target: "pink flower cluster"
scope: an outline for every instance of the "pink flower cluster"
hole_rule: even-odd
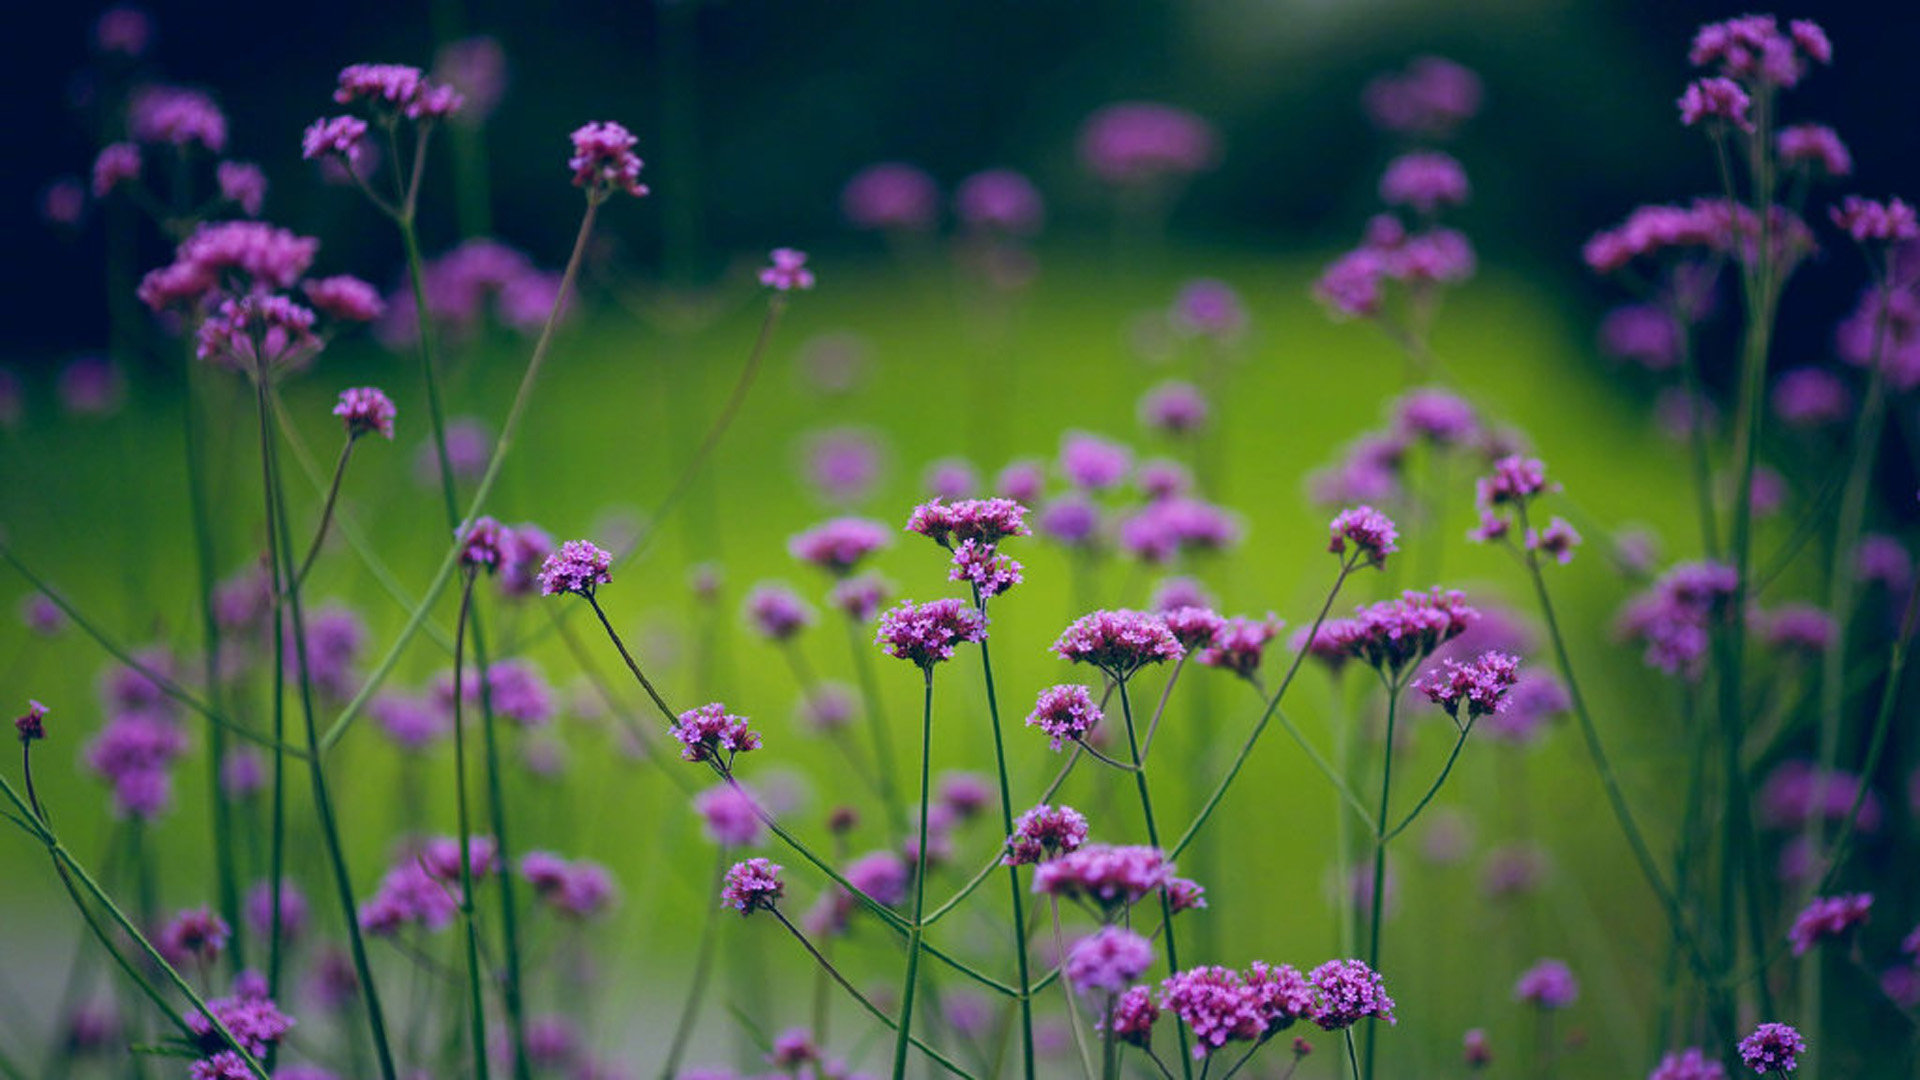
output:
[[[925,670],[930,670],[934,664],[950,659],[958,643],[985,641],[986,625],[984,617],[959,599],[946,598],[922,603],[907,600],[881,615],[876,641],[888,655],[911,662]]]
[[[1821,26],[1809,20],[1793,20],[1784,34],[1773,15],[1745,15],[1702,26],[1696,33],[1687,57],[1694,67],[1716,69],[1721,76],[1757,86],[1793,87],[1805,76],[1808,62],[1830,64],[1833,56],[1830,42]]]
[[[1032,889],[1035,893],[1088,902],[1108,912],[1113,912],[1132,905],[1156,890],[1166,888],[1174,877],[1174,866],[1158,848],[1143,846],[1088,845],[1039,864],[1033,875]]]
[[[1418,292],[1429,292],[1438,286],[1462,283],[1472,276],[1476,268],[1476,258],[1471,244],[1463,234],[1450,228],[1434,227],[1411,234],[1393,217],[1382,214],[1371,220],[1361,246],[1330,263],[1314,286],[1315,297],[1337,315],[1354,318],[1368,318],[1380,313],[1388,283],[1399,283]]]
[[[401,116],[418,122],[444,118],[456,112],[463,103],[463,96],[451,86],[436,82],[417,67],[394,64],[356,63],[341,70],[333,99],[338,105],[366,105],[378,114]]]
[[[737,754],[757,749],[762,745],[760,736],[748,729],[748,719],[727,713],[723,704],[715,702],[680,714],[670,733],[683,747],[682,758],[689,762],[719,762],[723,753],[728,768]]]
[[[1087,664],[1099,669],[1118,681],[1123,681],[1145,665],[1179,659],[1185,652],[1162,618],[1151,613],[1122,609],[1095,611],[1076,620],[1065,629],[1050,649],[1054,654],[1070,662]]]
[[[1362,101],[1374,124],[1386,132],[1441,139],[1452,134],[1459,126],[1479,112],[1484,94],[1480,78],[1466,67],[1444,58],[1425,56],[1414,59],[1404,71],[1380,75],[1367,84]]]
[[[1057,807],[1041,804],[1025,812],[1016,820],[1014,830],[1007,842],[1007,852],[1002,861],[1007,866],[1031,865],[1043,862],[1050,858],[1075,852],[1085,844],[1088,834],[1088,823],[1084,816],[1072,808],[1064,805]]]
[[[588,541],[575,540],[564,542],[558,551],[545,557],[537,577],[543,595],[557,595],[571,593],[591,598],[597,586],[610,583],[611,554]]]
[[[1700,198],[1687,205],[1650,205],[1636,208],[1619,227],[1597,233],[1583,246],[1583,259],[1594,272],[1608,275],[1627,267],[1633,260],[1670,254],[1723,254],[1750,262],[1757,253],[1762,230],[1759,216],[1750,208],[1718,198]],[[1771,209],[1764,233],[1772,240],[1772,257],[1783,263],[1792,263],[1816,249],[1813,237],[1805,222],[1786,208],[1776,206]]]
[[[1507,695],[1517,680],[1519,660],[1511,654],[1490,651],[1465,664],[1449,659],[1443,659],[1441,668],[1430,670],[1414,682],[1413,687],[1445,710],[1457,723],[1464,719],[1468,723],[1504,710]],[[1460,716],[1464,704],[1466,716]]]
[[[1220,155],[1218,134],[1204,119],[1184,109],[1154,102],[1123,102],[1106,106],[1089,116],[1080,130],[1077,147],[1081,163],[1092,175],[1105,182],[1118,185],[1163,183],[1188,177],[1215,167]]]
[[[1428,592],[1407,591],[1399,598],[1361,607],[1352,618],[1325,621],[1312,646],[1359,660],[1395,678],[1409,666],[1427,657],[1439,646],[1457,637],[1480,618],[1480,612],[1466,604],[1464,594],[1436,587]]]
[[[617,190],[639,197],[649,194],[649,188],[638,180],[644,163],[633,151],[638,139],[622,125],[612,122],[591,122],[571,133],[573,153],[567,164],[574,171],[573,184],[588,190],[591,198]]]
[[[1698,678],[1715,622],[1726,617],[1738,580],[1734,568],[1710,561],[1676,565],[1648,589],[1629,603],[1617,624],[1623,637],[1643,643],[1645,664],[1692,681]]]
[[[1388,556],[1397,552],[1397,530],[1394,523],[1388,517],[1370,506],[1363,504],[1340,512],[1331,522],[1328,552],[1345,557],[1348,543],[1353,543],[1362,565],[1382,567]]]
[[[868,556],[888,545],[888,529],[879,522],[864,518],[842,517],[832,519],[792,537],[788,545],[789,553],[795,558],[814,565],[838,578],[848,575]]]
[[[610,874],[604,866],[587,860],[569,861],[551,852],[535,851],[522,856],[519,872],[533,890],[536,897],[558,914],[573,919],[585,919],[601,914],[610,909],[617,898],[617,892]]]
[[[1521,974],[1514,987],[1514,999],[1543,1010],[1560,1010],[1569,1007],[1577,1001],[1579,990],[1578,983],[1568,966],[1563,961],[1549,959],[1541,961]]]
[[[1800,957],[1822,941],[1837,940],[1854,928],[1866,924],[1874,898],[1870,892],[1814,898],[1796,917],[1787,935],[1794,955]]]
[[[1213,642],[1194,657],[1202,665],[1228,671],[1242,678],[1251,680],[1256,679],[1265,648],[1284,626],[1283,621],[1270,614],[1262,620],[1235,616],[1226,620],[1214,635]]]
[[[1058,752],[1067,742],[1079,742],[1103,719],[1102,712],[1093,700],[1087,687],[1077,684],[1061,684],[1044,690],[1039,694],[1035,708],[1025,721],[1027,726],[1039,728],[1050,737],[1051,748]]]
[[[783,867],[764,858],[754,858],[736,864],[726,872],[721,894],[722,906],[736,908],[744,917],[758,910],[772,910],[784,894],[784,886],[779,877]]]

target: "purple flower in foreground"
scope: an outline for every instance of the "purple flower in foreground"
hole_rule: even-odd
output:
[[[1066,957],[1063,968],[1064,975],[1070,984],[1086,995],[1100,990],[1116,994],[1123,991],[1152,964],[1154,957],[1153,945],[1139,934],[1117,926],[1105,926],[1075,944]]]
[[[986,634],[986,622],[978,612],[958,599],[948,598],[918,604],[908,599],[882,615],[876,641],[888,655],[907,660],[928,671],[937,663],[950,659],[959,643],[984,641]]]
[[[726,873],[721,895],[722,905],[736,909],[745,917],[757,910],[772,910],[784,894],[784,887],[779,877],[782,867],[764,858],[754,858],[736,864]]]
[[[1331,522],[1329,552],[1345,557],[1348,542],[1355,545],[1364,565],[1382,567],[1388,555],[1397,552],[1397,529],[1390,519],[1370,506],[1361,505],[1341,512]]]
[[[771,264],[759,272],[759,280],[762,285],[780,292],[812,289],[816,281],[813,272],[805,267],[809,257],[805,252],[785,247],[773,249],[770,256]]]
[[[1026,719],[1026,726],[1039,728],[1049,736],[1052,750],[1059,751],[1068,741],[1079,741],[1104,718],[1086,686],[1075,684],[1061,684],[1043,691],[1039,694],[1035,709]]]
[[[1192,1054],[1197,1059],[1205,1058],[1232,1041],[1252,1041],[1262,1037],[1266,1025],[1253,995],[1238,972],[1224,967],[1203,965],[1175,973],[1162,982],[1160,1006],[1173,1013],[1190,1028],[1195,1038]]]
[[[611,556],[608,552],[585,540],[566,541],[558,551],[545,559],[537,576],[543,595],[558,595],[571,593],[591,598],[599,585],[610,583]]]
[[[1854,928],[1867,922],[1874,897],[1870,892],[1816,898],[1796,916],[1788,934],[1794,956],[1802,956],[1820,942],[1839,939]]]
[[[1156,890],[1164,888],[1173,877],[1174,867],[1157,847],[1090,845],[1041,864],[1034,872],[1032,889],[1036,893],[1090,901],[1109,913],[1130,905]]]
[[[969,582],[982,600],[1002,594],[1023,580],[1023,568],[1019,562],[987,545],[975,540],[965,540],[954,550],[948,580]]]
[[[1328,961],[1313,970],[1308,977],[1317,995],[1311,1019],[1324,1030],[1337,1030],[1349,1027],[1368,1016],[1395,1022],[1393,1000],[1385,993],[1381,976],[1360,959]]]
[[[1546,1010],[1559,1010],[1571,1006],[1578,998],[1578,984],[1567,965],[1558,960],[1548,959],[1540,962],[1523,973],[1516,982],[1513,993],[1515,1000]]]
[[[1856,196],[1847,196],[1830,213],[1833,223],[1860,244],[1904,242],[1920,238],[1920,223],[1912,206],[1897,197],[1882,203]]]
[[[1647,1080],[1726,1080],[1726,1072],[1719,1062],[1708,1058],[1698,1047],[1667,1053],[1648,1075]]]
[[[1099,669],[1118,681],[1123,681],[1145,665],[1179,659],[1185,652],[1163,620],[1154,614],[1122,609],[1097,611],[1081,617],[1067,627],[1051,648],[1056,655],[1071,662],[1086,663]]]
[[[1008,866],[1030,865],[1043,862],[1054,856],[1069,854],[1081,848],[1088,837],[1088,824],[1084,816],[1072,808],[1064,805],[1057,807],[1041,804],[1024,813],[1016,820],[1013,834],[1008,839],[1007,853],[1001,861]]]
[[[244,972],[235,980],[237,992],[231,996],[212,999],[206,1003],[208,1009],[240,1046],[255,1057],[263,1057],[294,1025],[293,1019],[281,1011],[264,993],[264,980],[249,986],[259,976]],[[225,1051],[227,1041],[216,1032],[210,1018],[195,1010],[186,1016],[187,1025],[196,1037],[203,1052]]]
[[[1281,620],[1270,614],[1265,620],[1236,617],[1228,619],[1215,635],[1213,643],[1195,656],[1196,661],[1205,666],[1226,670],[1245,679],[1256,679],[1265,648],[1285,625]]]
[[[683,746],[682,758],[690,762],[718,761],[723,752],[729,767],[735,755],[756,749],[762,745],[760,735],[748,729],[748,719],[727,713],[723,704],[715,702],[681,713],[669,734]]]
[[[574,171],[573,184],[588,190],[590,197],[598,197],[617,189],[637,197],[648,195],[650,189],[638,179],[644,163],[632,150],[639,140],[623,126],[614,122],[591,122],[571,133],[573,153],[567,164]]]
[[[965,499],[948,504],[937,498],[915,508],[908,519],[907,530],[926,536],[942,546],[952,548],[970,540],[992,547],[1004,538],[1032,535],[1025,521],[1026,507],[1012,500],[1003,498]]]
[[[30,700],[26,712],[15,720],[15,727],[19,740],[24,744],[46,739],[44,721],[48,711],[47,707],[38,701]]]
[[[1440,669],[1430,670],[1412,685],[1457,721],[1461,720],[1461,705],[1465,705],[1467,723],[1503,710],[1508,692],[1517,680],[1519,659],[1511,654],[1489,651],[1464,664],[1445,658]]]
[[[1730,79],[1722,77],[1706,77],[1689,84],[1677,104],[1683,125],[1693,126],[1704,121],[1721,121],[1750,134],[1755,129],[1750,116],[1751,98],[1739,84]]]
[[[1797,1055],[1806,1051],[1806,1041],[1794,1027],[1783,1023],[1765,1022],[1739,1042],[1738,1049],[1744,1063],[1758,1074],[1773,1072],[1787,1073],[1797,1070]]]
[[[1161,619],[1182,647],[1189,653],[1211,647],[1219,636],[1228,629],[1228,621],[1205,606],[1183,606],[1159,611]]]
[[[1117,998],[1105,1027],[1118,1041],[1143,1048],[1150,1046],[1152,1028],[1160,1013],[1160,1008],[1152,999],[1148,986],[1137,986],[1129,989]]]

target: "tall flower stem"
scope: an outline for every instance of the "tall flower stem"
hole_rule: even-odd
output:
[[[311,681],[307,672],[307,649],[298,588],[280,589],[292,564],[292,552],[285,525],[284,489],[279,482],[279,471],[265,372],[255,379],[268,505],[269,535],[277,544],[271,555],[276,596],[283,596],[290,618],[307,747],[306,759],[316,814],[349,938],[350,950],[365,1004],[369,1028],[383,1080],[397,1080],[397,1070],[389,1043],[383,1011],[357,917],[357,907],[324,771],[320,740],[313,709]],[[277,950],[280,936],[276,925],[273,944]],[[276,638],[281,624],[276,603]],[[278,882],[280,867],[274,866],[274,881]],[[276,658],[280,647],[276,639]]]
[[[1130,703],[1127,679],[1118,679],[1118,687],[1135,785],[1150,845],[1156,849],[1161,848],[1158,830]],[[1164,928],[1163,941],[1169,976],[1180,970],[1170,890],[1163,888],[1157,890]],[[1191,1077],[1190,1036],[1185,1023],[1176,1017],[1176,1028],[1184,1076]]]
[[[484,973],[480,965],[478,928],[476,924],[471,853],[472,833],[468,801],[464,712],[464,643],[476,574],[471,568],[465,572],[454,634],[452,709],[460,883],[459,908],[464,939],[467,973],[469,1022],[475,1075],[484,1080],[489,1074],[483,989]],[[499,869],[503,876],[510,872],[504,864]]]
[[[502,761],[499,747],[498,716],[493,708],[482,626],[475,612],[472,628],[481,711],[489,819],[501,872],[496,875],[501,911],[501,932],[504,957],[501,991],[508,1024],[516,1080],[531,1080],[531,1062],[526,1049],[522,962],[515,877],[508,870],[513,864],[512,848],[508,834]]]
[[[862,637],[862,626],[849,615],[845,623],[851,653],[863,699],[864,711],[873,745],[874,760],[883,803],[888,815],[890,836],[903,826],[904,816],[901,798],[895,778],[895,759],[869,645]]]
[[[267,373],[262,371],[255,378],[258,403],[262,492],[271,596],[271,703],[273,755],[268,880],[273,893],[269,927],[267,976],[269,997],[278,995],[284,950],[280,890],[284,874],[286,835],[285,670],[285,609],[298,589],[289,589],[281,571],[277,480],[273,441],[273,428],[268,408]],[[349,906],[346,916],[350,922],[355,915]]]
[[[343,445],[324,501],[322,513],[309,549],[291,578],[291,585],[296,588],[303,584],[321,550],[331,525],[346,472],[357,437],[350,435]]]
[[[1368,966],[1378,972],[1381,947],[1381,933],[1384,913],[1387,845],[1389,837],[1377,828],[1375,833],[1370,901],[1368,915],[1369,924],[1367,960]],[[1387,712],[1382,754],[1382,771],[1378,818],[1382,828],[1388,819],[1397,715],[1402,686],[1398,678],[1383,677],[1387,692]],[[1377,1023],[1369,1025],[1365,1042],[1365,1075],[1371,1080],[1375,1072]],[[1349,886],[1343,882],[1339,886],[1344,890]]]
[[[933,675],[931,667],[923,667],[924,693],[922,743],[920,761],[920,799],[917,847],[915,861],[913,914],[908,927],[907,962],[901,998],[901,1011],[896,1033],[892,1076],[897,1080],[904,1076],[912,1022],[922,938],[928,843],[932,704],[933,700]]]
[[[1035,1076],[1035,1055],[1025,901],[1017,866],[1008,865],[1007,870],[1015,947],[1016,977],[1020,995],[1018,1003],[1022,1042],[1022,1075],[1030,1080]],[[993,735],[999,794],[1004,836],[1012,836],[1014,824],[1009,776],[988,640],[983,637],[980,644],[983,677]],[[984,621],[986,615],[986,602],[976,585],[973,590],[976,607]],[[925,793],[923,789],[922,853],[924,857]],[[916,909],[914,921],[916,927],[921,925],[921,913]]]
[[[670,1043],[668,1053],[661,1069],[661,1080],[672,1080],[677,1075],[700,1011],[712,971],[719,920],[725,909],[716,905],[710,907],[703,919],[693,977]],[[725,845],[719,845],[711,896],[718,893],[729,865],[729,853]]]

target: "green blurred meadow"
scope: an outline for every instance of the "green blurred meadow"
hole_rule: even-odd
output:
[[[940,258],[822,257],[818,290],[795,297],[744,405],[682,502],[653,517],[741,371],[764,307],[742,270],[696,302],[597,279],[561,335],[489,510],[616,548],[637,529],[649,544],[599,595],[676,708],[716,699],[753,718],[767,748],[742,760],[743,780],[789,805],[781,819],[823,841],[826,811],[850,801],[866,815],[851,851],[880,844],[875,805],[829,744],[797,723],[794,666],[743,626],[741,599],[759,581],[782,579],[819,601],[827,582],[786,554],[787,537],[831,513],[804,482],[805,436],[824,427],[865,427],[889,448],[886,477],[857,512],[903,524],[929,461],[959,454],[989,475],[1015,457],[1052,458],[1064,429],[1091,430],[1166,455],[1134,418],[1140,391],[1203,362],[1198,341],[1145,360],[1130,330],[1196,275],[1225,279],[1247,299],[1252,327],[1225,358],[1217,435],[1224,468],[1215,496],[1244,518],[1244,543],[1192,567],[1231,614],[1279,613],[1293,629],[1309,623],[1336,569],[1304,481],[1407,385],[1398,349],[1368,325],[1330,323],[1307,295],[1321,258],[1175,244],[1142,261],[1083,246],[1042,247],[1037,282],[987,318]],[[1514,976],[1546,955],[1572,963],[1586,991],[1560,1023],[1582,1036],[1555,1076],[1617,1076],[1645,1066],[1664,945],[1660,919],[1611,818],[1576,733],[1561,727],[1534,750],[1474,741],[1436,807],[1397,847],[1384,964],[1401,1022],[1381,1035],[1386,1076],[1457,1075],[1462,1030],[1484,1026],[1507,1062],[1530,1054],[1533,1021],[1509,1000]],[[1684,551],[1696,541],[1676,448],[1656,434],[1637,389],[1592,355],[1590,326],[1534,276],[1493,265],[1448,303],[1434,341],[1449,378],[1493,419],[1523,430],[1566,490],[1558,505],[1588,536],[1583,556],[1551,576],[1582,682],[1658,850],[1681,770],[1677,696],[1610,640],[1609,625],[1628,589],[1606,556],[1609,529],[1637,522]],[[517,737],[519,753],[560,749],[566,766],[555,778],[512,770],[513,846],[604,860],[621,882],[623,906],[587,940],[606,989],[577,1008],[597,1044],[656,1061],[682,997],[698,930],[712,904],[712,853],[687,798],[708,774],[672,759],[637,757],[622,725],[662,734],[582,603],[490,598],[481,609],[497,656],[522,642],[570,704],[553,730]],[[199,634],[176,389],[148,372],[118,416],[71,420],[37,407],[7,445],[0,504],[7,542],[122,644],[191,647]],[[1338,952],[1330,855],[1337,796],[1275,725],[1181,870],[1207,886],[1210,906],[1182,926],[1195,962],[1291,961],[1303,969]],[[448,545],[437,497],[413,477],[427,428],[416,360],[343,341],[286,390],[309,472],[290,466],[296,536],[309,536],[339,437],[331,399],[345,386],[383,385],[400,405],[398,442],[361,441],[347,481],[339,532],[356,531],[406,597],[417,597]],[[100,787],[78,768],[79,747],[100,719],[94,686],[108,658],[76,628],[42,641],[10,619],[0,629],[9,692],[53,708],[38,781],[72,850],[98,862],[117,835]],[[1059,764],[1040,734],[1017,727],[1038,688],[1082,677],[1045,650],[1082,603],[1060,550],[1035,538],[1013,544],[1027,581],[994,605],[993,646],[1019,807],[1031,802]],[[721,928],[724,962],[690,1062],[753,1064],[756,1042],[808,1015],[808,961],[774,923],[727,916]],[[403,807],[418,807],[440,832],[453,827],[447,748],[409,763],[362,717],[329,763],[362,899],[384,869]],[[1177,686],[1151,770],[1164,829],[1183,826],[1259,713],[1254,694],[1223,674],[1196,668]],[[1467,544],[1472,476],[1434,477],[1448,515],[1436,525],[1405,524],[1397,566],[1354,579],[1335,611],[1409,587],[1445,582],[1484,604],[1532,612],[1520,569],[1499,552]],[[79,927],[40,855],[18,839],[0,844],[0,903],[10,960],[0,1039],[29,1040],[51,1009],[19,971],[63,971]],[[258,547],[258,457],[247,391],[222,372],[202,370],[221,573],[238,570]],[[176,806],[149,836],[166,908],[212,900],[203,753],[177,776]],[[966,652],[936,675],[934,769],[991,773],[993,757],[976,661]],[[526,343],[503,334],[448,351],[448,413],[498,423],[525,361]],[[372,633],[363,666],[384,651],[407,611],[337,535],[305,588],[309,609],[337,599],[362,613]],[[1336,724],[1374,725],[1380,697],[1308,666],[1285,709],[1308,737],[1330,752]],[[1526,839],[1551,853],[1542,891],[1532,902],[1489,901],[1480,885],[1489,848]],[[996,879],[932,939],[1000,971],[1005,896]],[[1097,840],[1139,835],[1131,793],[1087,761],[1059,797],[1089,812]],[[877,565],[905,597],[952,595],[938,549],[904,532]],[[1439,713],[1416,706],[1395,806],[1426,785],[1451,742]],[[293,800],[293,861],[324,927],[336,919],[300,783]],[[878,657],[888,719],[903,758],[916,736],[919,679],[908,665]],[[861,375],[846,393],[826,392],[804,373],[809,349],[846,333],[861,341]],[[847,636],[830,610],[798,643],[812,672],[852,683]],[[868,925],[840,953],[860,984],[891,992],[899,957]],[[962,828],[956,859],[931,882],[940,898],[999,849],[998,828],[984,819]],[[1144,605],[1154,577],[1112,559],[1089,587],[1099,605]],[[448,665],[446,652],[422,635],[388,685],[420,687]],[[1464,861],[1441,866],[1419,855],[1429,827],[1461,822],[1472,842]],[[535,996],[561,986],[561,927],[537,926]],[[876,1028],[843,1001],[835,1003],[836,1050],[881,1046]],[[767,849],[790,869],[790,906],[802,911],[822,884],[798,859]],[[704,563],[719,565],[725,585],[717,600],[696,599],[689,578]],[[1327,1036],[1302,1076],[1344,1071],[1337,1041]],[[1378,742],[1360,740],[1359,791],[1369,789]],[[257,878],[265,841],[244,836],[245,880]],[[0,595],[19,602],[24,582],[9,572]],[[449,627],[455,598],[446,594],[434,618]],[[1250,1073],[1278,1076],[1279,1051]],[[1157,670],[1135,692],[1158,695]]]

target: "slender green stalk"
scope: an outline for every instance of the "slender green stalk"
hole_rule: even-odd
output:
[[[1335,744],[1335,769],[1344,782],[1351,777],[1352,738],[1351,725],[1344,709],[1344,683],[1336,671],[1330,693],[1331,706],[1329,713]],[[1337,889],[1344,890],[1351,876],[1352,858],[1352,824],[1339,798],[1335,799],[1335,879]],[[1337,955],[1353,956],[1356,928],[1353,908],[1343,892],[1336,893],[1340,898],[1335,907],[1337,914]]]
[[[464,939],[468,995],[468,1015],[475,1075],[484,1080],[489,1074],[489,1067],[483,992],[484,973],[479,960],[479,936],[475,913],[471,851],[472,833],[467,791],[464,711],[464,643],[476,574],[470,567],[465,572],[454,635],[452,707],[460,886],[459,908]],[[509,875],[503,864],[502,876]]]
[[[1703,548],[1708,558],[1719,558],[1719,545],[1707,429],[1702,417],[1696,416],[1688,426],[1688,432]],[[1690,330],[1678,307],[1678,300],[1670,300],[1665,306],[1678,349],[1684,387],[1690,403],[1696,410],[1702,407],[1705,400],[1699,377],[1698,359],[1692,346]]]
[[[1158,850],[1161,846],[1146,773],[1142,761],[1139,742],[1131,710],[1127,679],[1119,679],[1118,688],[1136,789],[1150,845]],[[1164,929],[1163,941],[1169,976],[1180,970],[1170,890],[1159,888],[1158,893]],[[1183,1076],[1191,1078],[1190,1036],[1186,1024],[1176,1018],[1176,1032],[1178,1037]]]
[[[291,583],[295,588],[303,583],[319,554],[331,525],[347,468],[357,437],[350,435],[343,444],[325,499],[320,520],[307,553],[292,576]]]
[[[274,893],[270,915],[267,974],[269,997],[279,993],[284,947],[280,890],[284,874],[286,838],[285,667],[285,610],[298,590],[288,589],[281,573],[278,508],[271,418],[267,406],[267,380],[269,376],[264,367],[254,378],[258,403],[262,492],[271,592],[272,738],[275,748],[273,757],[268,880]],[[348,918],[354,917],[349,907]]]
[[[1004,843],[980,870],[949,898],[928,915],[924,922],[925,926],[931,926],[953,910],[984,883],[994,870],[1002,865],[1005,850]],[[1076,744],[1075,749],[1054,779],[1036,800],[1042,804],[1051,800],[1079,760],[1085,748],[1083,744]]]
[[[845,622],[849,645],[863,698],[864,710],[873,746],[874,760],[882,797],[889,821],[889,836],[904,826],[904,814],[899,791],[895,780],[896,766],[869,643],[863,639],[861,623],[848,615]]]
[[[661,1080],[672,1080],[677,1075],[700,1011],[712,970],[719,920],[725,908],[709,903],[707,912],[703,919],[692,982],[671,1039],[668,1052],[660,1072]],[[729,865],[729,853],[725,845],[718,845],[716,866],[710,896],[718,894]],[[816,1039],[821,1036],[816,1028]]]
[[[1188,660],[1188,653],[1184,653],[1176,660],[1165,684],[1153,714],[1149,721],[1146,735],[1141,747],[1141,755],[1143,762],[1150,754],[1153,743],[1171,696],[1174,687]]]
[[[1010,865],[1006,867],[1008,878],[1015,948],[1016,976],[1020,994],[1018,1005],[1022,1044],[1022,1075],[1030,1080],[1035,1076],[1035,1055],[1024,893],[1021,885],[1018,867]],[[1012,836],[1014,825],[1009,776],[988,640],[983,637],[980,646],[983,678],[993,736],[999,795],[1003,823],[1002,836]],[[975,605],[984,621],[987,605],[977,585],[973,589]],[[916,909],[914,920],[917,927],[923,925],[920,911]],[[922,844],[924,856],[925,809],[923,804]]]
[[[1346,1027],[1343,1031],[1352,1080],[1360,1080],[1362,1075],[1357,1055],[1351,1027]]]
[[[522,955],[519,933],[515,874],[503,872],[495,875],[500,901],[502,946],[505,956],[501,985],[516,1080],[532,1080],[530,1059],[526,1047]],[[478,612],[471,617],[481,713],[489,817],[496,857],[503,868],[513,866],[513,849],[508,832],[502,762],[499,748],[498,717],[493,707],[485,641]]]
[[[1412,810],[1396,825],[1381,838],[1383,842],[1392,840],[1412,825],[1444,785],[1457,761],[1477,718],[1470,715],[1468,722],[1460,730],[1442,770]]]
[[[896,1033],[892,1075],[897,1080],[904,1076],[915,1001],[923,925],[925,886],[928,852],[931,734],[933,691],[933,669],[929,666],[922,669],[924,688],[922,743],[920,759],[920,797],[918,837],[915,859],[913,916],[908,928],[907,961],[901,999],[901,1011]],[[1023,951],[1025,943],[1022,936],[1021,943]]]
[[[1385,899],[1386,860],[1388,837],[1376,829],[1373,856],[1373,870],[1369,911],[1368,966],[1378,972]],[[1382,777],[1377,820],[1384,823],[1388,818],[1397,715],[1402,686],[1398,679],[1387,679],[1383,676],[1388,696],[1385,732],[1382,754]],[[1377,1027],[1377,1023],[1368,1025],[1364,1058],[1367,1077],[1371,1080],[1375,1073]],[[1343,882],[1338,885],[1343,890],[1350,886]]]
[[[1859,772],[1860,781],[1827,857],[1827,866],[1816,893],[1823,894],[1834,884],[1850,851],[1860,816],[1885,749],[1916,627],[1916,617],[1920,615],[1920,586],[1909,594],[1900,632],[1894,644],[1866,756]]]

